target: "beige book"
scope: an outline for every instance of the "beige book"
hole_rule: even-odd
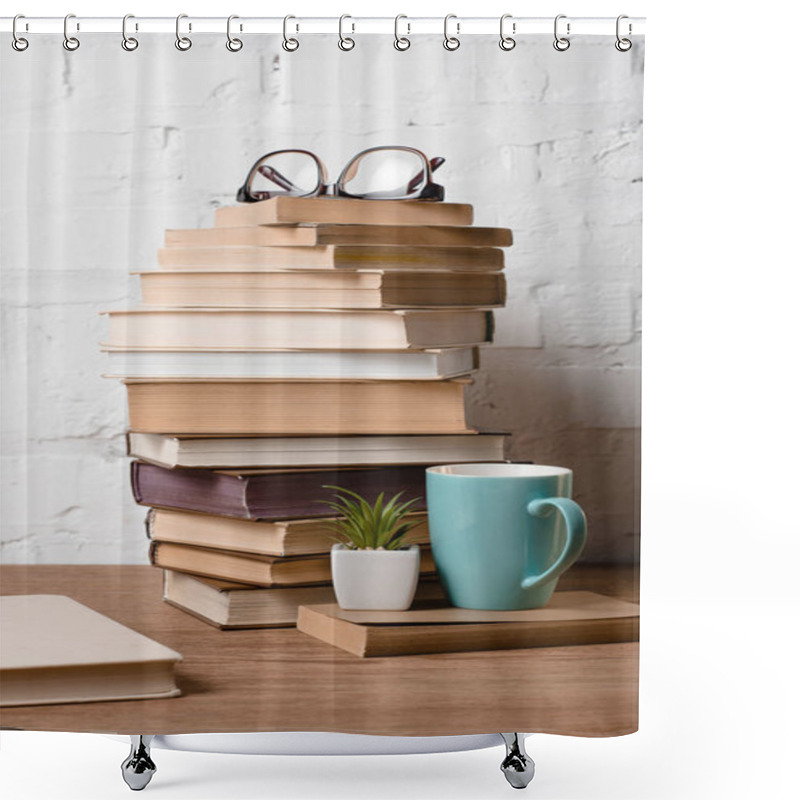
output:
[[[153,565],[173,570],[222,580],[245,583],[265,587],[277,587],[327,583],[331,582],[330,554],[284,558],[242,553],[166,542],[152,541],[150,549],[150,560]],[[435,566],[430,550],[422,549],[420,553],[420,574],[434,574]]]
[[[143,302],[148,305],[186,307],[370,309],[428,307],[500,307],[505,301],[505,279],[502,273],[343,271],[219,271],[161,270],[135,273],[139,275]]]
[[[421,465],[474,462],[497,462],[503,460],[505,434],[420,435],[328,437],[263,437],[253,436],[240,438],[220,437],[176,436],[157,433],[139,433],[131,431],[128,435],[128,455],[167,468],[233,468],[276,467],[284,469],[294,467]]]
[[[508,228],[420,225],[368,225],[364,224],[346,225],[307,224],[303,225],[257,225],[246,227],[224,227],[193,229],[174,229],[165,231],[165,247],[257,246],[268,247],[288,247],[297,246],[312,247],[324,245],[409,245],[435,247],[503,247],[512,245],[512,233]]]
[[[215,211],[215,227],[243,227],[257,225],[312,223],[347,224],[407,225],[436,225],[467,226],[473,223],[473,210],[471,205],[419,200],[368,200],[341,198],[311,197],[278,197],[262,201],[220,208]]]
[[[174,665],[183,657],[178,653],[64,595],[22,595],[0,597],[0,706],[34,705],[169,697],[180,693],[175,684]]]
[[[251,585],[219,580],[164,569],[164,601],[210,624],[223,629],[289,627],[296,625],[298,606],[307,604],[334,603],[335,599],[332,585],[273,588],[265,588]],[[441,584],[433,577],[420,579],[415,597],[422,601],[443,598]]]
[[[555,592],[548,605],[543,608],[517,611],[487,611],[448,607],[442,604],[400,612],[366,611],[344,611],[334,604],[299,607],[297,624],[298,630],[361,657],[365,657],[579,645],[637,641],[639,628],[639,605],[586,591]]]
[[[345,269],[492,271],[502,270],[504,266],[504,252],[495,247],[437,246],[350,246],[346,245],[308,246],[257,246],[221,245],[217,246],[165,247],[158,250],[158,262],[160,266],[175,269],[212,268],[220,270],[253,269]]]
[[[493,319],[490,311],[470,310],[370,310],[348,311],[316,310],[208,309],[154,308],[146,306],[109,312],[109,339],[104,345],[129,349],[178,350],[187,349],[271,350],[276,349],[325,350],[403,350],[475,345],[491,341]]]
[[[200,434],[283,435],[423,434],[468,433],[464,407],[464,391],[467,381],[342,381],[178,382],[164,381],[153,382],[126,382],[131,430],[146,433]]]
[[[151,540],[278,557],[327,554],[335,540],[333,533],[333,518],[303,519],[274,522],[246,520],[207,514],[158,508],[149,510],[146,522],[147,535]],[[408,515],[408,521],[415,525],[403,540],[409,544],[429,544],[427,517],[425,511]]]

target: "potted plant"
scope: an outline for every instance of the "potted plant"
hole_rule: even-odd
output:
[[[420,558],[418,545],[405,546],[404,538],[416,524],[407,520],[418,499],[400,503],[402,491],[386,502],[382,492],[372,505],[356,492],[336,486],[325,486],[337,492],[333,500],[325,501],[337,517],[330,526],[338,541],[332,546],[331,563],[334,591],[339,607],[348,610],[406,610],[411,605],[418,582]]]

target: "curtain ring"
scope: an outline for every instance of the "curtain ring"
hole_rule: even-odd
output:
[[[343,32],[343,24],[345,19],[352,19],[351,15],[345,14],[339,18],[339,38],[338,47],[343,51],[351,51],[355,46],[355,42],[353,38],[349,37],[344,37]],[[353,33],[355,31],[355,27],[354,23],[351,23]]]
[[[126,51],[131,52],[137,49],[139,45],[139,43],[137,39],[128,35],[127,30],[127,24],[129,19],[135,19],[134,15],[130,14],[126,14],[123,18],[122,23],[122,38],[121,47]],[[138,31],[138,24],[136,28]]]
[[[460,40],[455,36],[449,36],[449,21],[458,17],[454,14],[448,14],[444,19],[444,34],[443,47],[449,51],[456,51],[460,46]],[[460,33],[460,23],[456,21],[456,34]]]
[[[234,19],[239,19],[238,15],[232,15],[228,17],[226,35],[227,35],[226,48],[231,52],[237,52],[241,50],[243,46],[243,43],[241,39],[232,37],[231,32],[231,24]]]
[[[623,38],[620,33],[621,29],[621,20],[630,18],[626,15],[621,15],[617,17],[616,24],[616,37],[615,48],[620,52],[626,52],[630,50],[632,46],[632,41],[628,38]],[[632,25],[629,21],[628,26],[628,35],[632,35]]]
[[[63,45],[64,49],[71,52],[76,50],[80,47],[80,42],[76,37],[69,35],[68,24],[70,19],[74,19],[77,15],[70,13],[65,16],[64,21],[64,38]],[[79,30],[79,26],[76,25],[76,29]]]
[[[179,14],[176,19],[176,36],[175,47],[181,51],[188,51],[192,46],[192,40],[188,37],[182,35],[180,29],[181,20],[188,18],[188,14]],[[189,23],[189,31],[191,31],[191,23]]]
[[[410,39],[406,37],[401,37],[399,34],[399,20],[408,18],[404,13],[396,16],[395,20],[394,33],[395,38],[394,43],[395,50],[404,51],[409,49],[411,45]],[[406,22],[407,26],[407,33],[410,34],[410,24]]]
[[[559,20],[568,18],[564,14],[560,14],[555,17],[554,24],[554,40],[553,45],[556,50],[560,52],[563,52],[569,49],[571,43],[567,36],[559,36]],[[569,36],[571,26],[569,21],[566,25],[566,32]]]
[[[297,38],[292,38],[288,37],[288,24],[289,20],[293,20],[297,18],[291,14],[284,17],[283,28],[283,39],[282,46],[285,51],[290,52],[296,51],[299,47],[299,42]]]
[[[26,38],[20,37],[17,31],[17,24],[19,19],[25,19],[24,15],[19,14],[14,16],[12,24],[12,46],[15,51],[22,52],[28,48],[29,42]]]
[[[513,18],[511,14],[503,14],[500,19],[500,37],[499,46],[502,50],[507,51],[513,50],[516,45],[516,40],[511,36],[505,35],[504,28],[505,20]],[[512,33],[516,33],[516,26],[514,22],[512,22]]]

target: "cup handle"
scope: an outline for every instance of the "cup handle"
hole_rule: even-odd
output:
[[[569,498],[556,497],[533,500],[528,504],[527,511],[532,516],[543,516],[548,508],[555,508],[563,517],[566,524],[567,540],[564,549],[556,561],[542,574],[529,576],[523,579],[521,585],[523,589],[533,588],[556,578],[568,569],[576,560],[585,546],[587,535],[586,517],[579,505]]]

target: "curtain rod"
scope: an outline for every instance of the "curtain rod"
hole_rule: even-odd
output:
[[[338,17],[315,17],[297,16],[283,17],[234,17],[230,29],[236,34],[283,34],[286,23],[289,35],[324,34],[373,34],[394,35],[396,30],[402,36],[425,34],[444,35],[444,17],[420,17],[402,16],[396,21],[394,17],[361,17],[346,15],[341,22]],[[615,36],[617,32],[617,18],[558,16],[559,31],[570,36],[591,35]],[[462,36],[481,34],[500,35],[500,17],[460,17],[451,14],[448,24],[448,35]],[[86,17],[69,15],[69,34],[122,33],[122,17]],[[554,17],[514,17],[506,14],[503,31],[507,35],[554,34]],[[18,34],[64,34],[66,20],[62,17],[19,16],[16,29]],[[180,27],[183,34],[227,34],[228,18],[181,15]],[[176,33],[176,17],[142,17],[130,16],[127,22],[127,33]],[[624,17],[622,36],[639,35],[645,33],[645,17]],[[10,33],[13,29],[13,17],[1,17],[0,31]]]

